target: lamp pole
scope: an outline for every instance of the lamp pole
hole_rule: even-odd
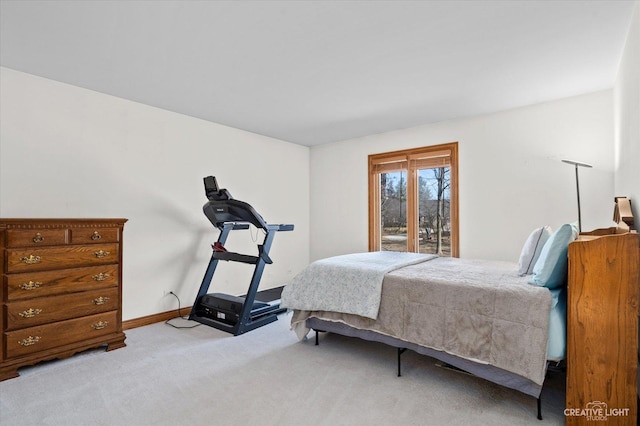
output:
[[[593,168],[590,164],[579,162],[571,160],[564,160],[563,158],[562,162],[569,164],[574,165],[575,169],[576,185],[577,196],[578,214],[578,224],[579,232],[582,232],[581,225],[581,210],[580,199],[579,180],[578,167]]]

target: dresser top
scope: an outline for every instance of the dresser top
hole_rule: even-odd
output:
[[[110,226],[121,226],[129,219],[121,218],[0,218],[0,227],[21,228],[57,227],[70,227],[97,226],[101,227]]]

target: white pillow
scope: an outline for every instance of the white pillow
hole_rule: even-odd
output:
[[[521,276],[532,274],[533,269],[545,243],[548,240],[552,233],[550,226],[545,226],[536,229],[529,235],[523,247],[519,260],[518,274]]]

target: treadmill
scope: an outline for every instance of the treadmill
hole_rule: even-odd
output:
[[[212,246],[212,255],[188,319],[193,320],[237,336],[277,320],[277,315],[285,311],[278,303],[269,303],[256,300],[259,285],[265,265],[274,263],[268,255],[276,232],[294,230],[294,224],[267,224],[260,214],[249,204],[234,199],[227,189],[219,189],[215,176],[204,177],[205,193],[208,201],[203,208],[204,214],[220,232],[218,239]],[[220,260],[252,264],[256,266],[246,295],[236,296],[220,293],[208,293],[211,282],[217,266]],[[240,254],[227,251],[224,245],[231,231],[250,229],[250,224],[266,232],[263,242],[257,246],[257,255]]]

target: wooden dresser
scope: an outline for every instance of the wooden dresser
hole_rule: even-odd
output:
[[[2,272],[0,329],[2,333],[0,360],[0,381],[18,376],[18,368],[45,360],[68,357],[79,351],[104,345],[111,350],[125,346],[122,328],[122,238],[125,219],[0,219],[0,268]]]
[[[581,234],[576,241],[569,244],[567,358],[566,425],[604,424],[609,425],[636,425],[637,417],[638,308],[640,253],[638,233],[615,234],[616,227]]]

